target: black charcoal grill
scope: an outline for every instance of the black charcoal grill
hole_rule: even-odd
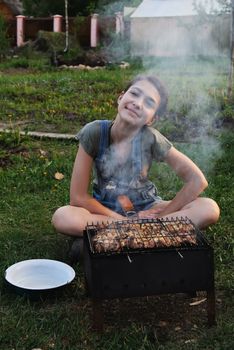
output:
[[[136,219],[120,221],[107,224],[87,225],[84,235],[84,267],[87,292],[93,301],[93,327],[101,331],[103,327],[103,319],[102,300],[113,298],[124,298],[146,296],[173,293],[183,293],[194,294],[198,291],[207,291],[207,307],[208,321],[209,325],[215,324],[215,302],[213,250],[200,230],[199,231],[187,217],[174,220],[165,219],[161,220]]]

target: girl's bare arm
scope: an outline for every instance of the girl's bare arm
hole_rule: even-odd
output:
[[[166,157],[165,161],[175,172],[182,180],[184,184],[180,191],[176,195],[163,210],[160,214],[160,217],[179,210],[187,204],[191,202],[197,198],[204,190],[208,185],[207,181],[204,175],[194,162],[185,155],[176,149],[177,148],[172,147],[169,151]]]

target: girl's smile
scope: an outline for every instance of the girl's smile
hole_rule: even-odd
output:
[[[132,116],[135,117],[139,118],[140,117],[136,111],[134,107],[132,107],[129,105],[128,105],[124,108],[127,109],[130,115],[134,115]]]

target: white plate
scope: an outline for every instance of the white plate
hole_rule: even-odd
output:
[[[60,287],[65,285],[69,283],[73,280],[75,276],[75,272],[73,268],[66,264],[62,262],[54,260],[46,259],[32,259],[19,262],[9,267],[5,272],[5,277],[6,281],[13,285],[20,288],[31,290],[46,290]]]

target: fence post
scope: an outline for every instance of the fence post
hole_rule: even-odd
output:
[[[17,15],[19,16],[16,16],[16,25],[17,47],[18,47],[24,44],[24,37],[25,33],[24,29],[25,21],[26,16],[21,15]]]
[[[116,34],[120,34],[122,37],[124,33],[124,23],[123,16],[122,12],[117,12],[115,13],[116,25]]]
[[[92,47],[96,47],[98,43],[98,14],[92,14],[91,19],[90,37],[90,46]]]
[[[53,18],[53,31],[56,32],[61,32],[62,30],[62,17],[64,16],[58,15],[54,15]]]

